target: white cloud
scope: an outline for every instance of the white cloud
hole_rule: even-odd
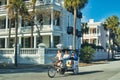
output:
[[[103,18],[99,21],[102,22],[106,21],[105,20],[105,18]]]
[[[82,16],[81,22],[88,22],[88,20],[86,16]]]

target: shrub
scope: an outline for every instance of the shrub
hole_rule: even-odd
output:
[[[81,52],[80,56],[80,60],[86,63],[90,63],[94,56],[92,55],[95,53],[95,49],[90,46],[83,46],[85,47],[81,48],[80,52]]]

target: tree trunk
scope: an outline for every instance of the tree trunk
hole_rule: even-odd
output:
[[[34,24],[32,20],[31,31],[31,48],[33,48],[33,24]]]
[[[15,9],[15,66],[17,67],[18,66],[17,59],[17,48],[18,40],[17,42],[18,38],[18,11],[19,10]]]
[[[74,8],[74,20],[73,33],[73,50],[76,50],[76,12],[77,10],[75,6]]]
[[[38,31],[39,40],[40,44],[42,41],[40,33],[40,29],[38,27],[36,23],[37,31],[38,29],[37,33]],[[41,25],[40,26],[41,28]]]
[[[9,19],[9,30],[8,41],[8,48],[10,48],[10,44],[11,32],[11,19]]]
[[[36,0],[33,4],[33,12],[34,14],[31,20],[32,20],[31,31],[31,48],[33,48],[33,40],[34,42],[33,37],[33,29],[34,23],[35,11],[35,6]]]

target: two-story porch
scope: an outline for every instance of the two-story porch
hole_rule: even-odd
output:
[[[62,7],[60,7],[60,3],[59,2],[57,3],[57,2],[53,5],[49,3],[50,4],[41,4],[45,1],[39,1],[37,0],[36,5],[36,12],[34,24],[32,26],[31,22],[27,21],[25,21],[20,17],[19,21],[18,34],[18,41],[20,45],[21,43],[21,46],[25,48],[30,47],[31,35],[31,29],[33,26],[33,38],[34,48],[36,48],[39,43],[45,43],[47,47],[56,47],[57,44],[60,43],[61,39],[62,31],[62,25],[59,24],[63,23],[61,21],[61,11]],[[7,9],[4,9],[4,5],[8,4],[8,2],[6,2],[10,0],[4,0],[6,1],[4,2],[5,1],[0,1],[1,2],[0,11],[1,15],[0,13],[0,47],[2,48],[6,48],[8,47],[9,33],[10,35],[10,47],[12,47],[14,43],[15,33],[15,25],[14,20],[11,20],[12,24],[10,24],[9,13],[7,13]],[[31,0],[25,0],[25,2],[29,2]],[[42,22],[39,21],[42,19]],[[10,29],[9,27],[11,27],[11,31]],[[56,4],[59,4],[59,6],[57,5]],[[51,3],[53,3],[52,1]]]

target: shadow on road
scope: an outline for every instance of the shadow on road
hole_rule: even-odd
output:
[[[81,72],[76,75],[81,75],[90,74],[102,72],[105,72],[101,70],[97,70],[95,71],[91,71]]]
[[[92,74],[103,72],[105,72],[101,70],[97,70],[95,71],[91,71],[79,72],[78,74],[68,73],[65,74],[64,77],[71,76],[83,75]]]
[[[96,70],[94,71],[90,71],[80,72],[77,74],[73,74],[72,72],[68,72],[67,74],[67,72],[63,75],[56,75],[54,78],[67,77],[72,76],[85,75],[93,74],[103,72],[105,71],[100,70]]]

